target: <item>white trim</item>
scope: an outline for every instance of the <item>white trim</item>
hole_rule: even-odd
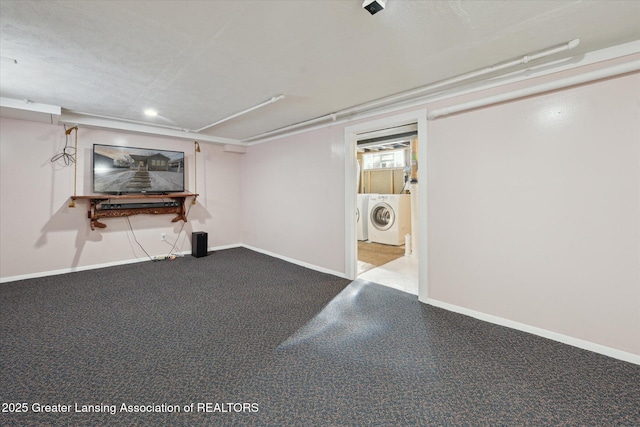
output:
[[[34,279],[41,277],[56,276],[61,274],[74,273],[79,271],[94,270],[107,267],[114,267],[119,265],[134,264],[138,262],[152,261],[147,258],[136,258],[120,261],[108,262],[101,264],[84,265],[79,267],[64,268],[57,270],[43,271],[36,273],[23,274],[18,276],[12,276],[0,278],[0,283],[14,282],[19,280]],[[211,247],[207,247],[207,251],[221,251],[227,249],[244,248],[280,259],[306,268],[346,279],[348,278],[341,272],[322,267],[292,258],[287,257],[248,245],[240,243]],[[191,250],[179,252],[182,256],[191,254]],[[159,254],[155,256],[166,256],[166,254]]]
[[[419,203],[418,214],[418,263],[419,267],[418,278],[418,294],[421,301],[426,300],[428,293],[427,219],[427,171],[426,167],[427,149],[427,110],[423,108],[393,116],[385,117],[344,128],[345,153],[345,276],[353,281],[357,275],[357,236],[355,222],[355,214],[357,207],[357,194],[356,134],[391,127],[418,122],[418,197]]]
[[[5,283],[22,280],[45,277],[58,275],[76,272],[96,269],[121,265],[131,264],[141,262],[150,261],[150,259],[137,259],[133,259],[97,264],[73,267],[55,270],[46,271],[15,276],[0,278],[0,283]]]
[[[418,203],[417,214],[419,218],[414,222],[418,224],[418,231],[417,235],[418,241],[417,247],[418,251],[418,297],[421,302],[428,300],[429,290],[428,272],[429,270],[429,256],[428,237],[429,233],[428,220],[428,169],[427,165],[428,153],[428,132],[427,109],[420,112],[421,119],[418,120]]]
[[[138,258],[107,263],[88,265],[54,270],[0,278],[0,284],[16,281],[57,275],[102,268],[136,263],[141,262],[152,261],[147,258],[143,259]],[[208,247],[208,252],[213,251],[229,249],[241,247],[274,257],[309,269],[347,279],[345,274],[340,272],[284,256],[248,245],[238,243],[213,247]],[[186,256],[192,252],[189,250],[179,253]],[[159,254],[155,256],[166,256],[166,254]]]
[[[115,266],[151,261],[151,259],[145,258],[136,258],[134,259],[130,259],[105,263],[88,265],[73,267],[27,274],[0,278],[0,284],[5,283],[22,280],[52,276],[70,273],[97,269]],[[222,250],[240,247],[243,246],[240,244],[231,244],[208,248],[208,251]],[[190,249],[179,253],[182,255],[187,255],[191,253]],[[167,257],[166,253],[154,255],[154,257]]]
[[[286,261],[290,263],[294,264],[320,272],[336,276],[341,278],[348,279],[345,274],[340,272],[322,267],[299,260],[285,256],[265,250],[254,247],[249,245],[241,244],[240,246],[253,251]]]
[[[41,113],[59,116],[61,115],[61,107],[53,105],[36,103],[26,100],[19,100],[11,98],[0,97],[0,107],[5,108],[28,111],[31,112]]]
[[[640,355],[627,352],[588,341],[565,335],[533,326],[466,308],[432,299],[429,299],[426,303],[433,306],[468,316],[494,324],[529,333],[579,348],[597,353],[620,360],[638,365],[640,365]]]
[[[344,242],[345,248],[345,274],[348,279],[353,280],[357,279],[357,230],[356,226],[357,204],[357,172],[358,174],[356,146],[357,144],[356,135],[357,131],[353,131],[352,127],[344,129],[345,161],[345,190],[344,194],[345,200],[345,238]],[[361,213],[362,218],[366,218],[366,213]]]
[[[240,243],[236,243],[238,244],[232,244],[224,245],[213,247],[208,247],[208,252],[222,250],[238,248],[244,246]],[[186,253],[190,253],[190,251],[186,251]]]

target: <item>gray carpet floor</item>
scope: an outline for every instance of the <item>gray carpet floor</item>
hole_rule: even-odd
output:
[[[640,367],[552,341],[424,305],[413,296],[365,281],[350,282],[244,249],[229,249],[201,258],[185,257],[173,261],[149,262],[9,283],[0,285],[0,403],[0,425],[99,425],[332,426],[533,425],[640,426]]]

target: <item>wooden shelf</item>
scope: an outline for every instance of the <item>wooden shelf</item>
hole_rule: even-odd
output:
[[[88,212],[88,216],[92,231],[96,228],[106,228],[106,224],[98,221],[103,218],[123,217],[140,214],[176,214],[177,216],[171,220],[175,222],[182,220],[187,222],[185,204],[185,200],[190,197],[194,198],[193,203],[199,194],[191,193],[169,193],[167,194],[135,194],[115,195],[101,194],[78,196],[71,196],[72,203],[69,206],[74,208],[76,200],[88,200],[90,204],[90,208]],[[158,205],[157,207],[155,202],[149,202],[149,200],[158,200],[161,199],[172,199],[166,206]],[[106,202],[114,202],[108,204],[121,205],[116,208],[105,209],[100,207]],[[127,201],[136,203],[118,203],[118,201]]]

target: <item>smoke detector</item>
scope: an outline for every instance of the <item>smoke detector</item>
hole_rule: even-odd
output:
[[[385,5],[385,0],[364,0],[362,7],[366,10],[372,15],[373,15],[380,11],[384,9]]]

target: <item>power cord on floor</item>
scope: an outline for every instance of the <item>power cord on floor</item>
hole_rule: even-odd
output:
[[[132,227],[129,217],[127,216],[126,218],[129,225],[129,227],[136,243],[138,244],[143,251],[151,261],[155,261],[155,259],[151,257],[137,239]]]

